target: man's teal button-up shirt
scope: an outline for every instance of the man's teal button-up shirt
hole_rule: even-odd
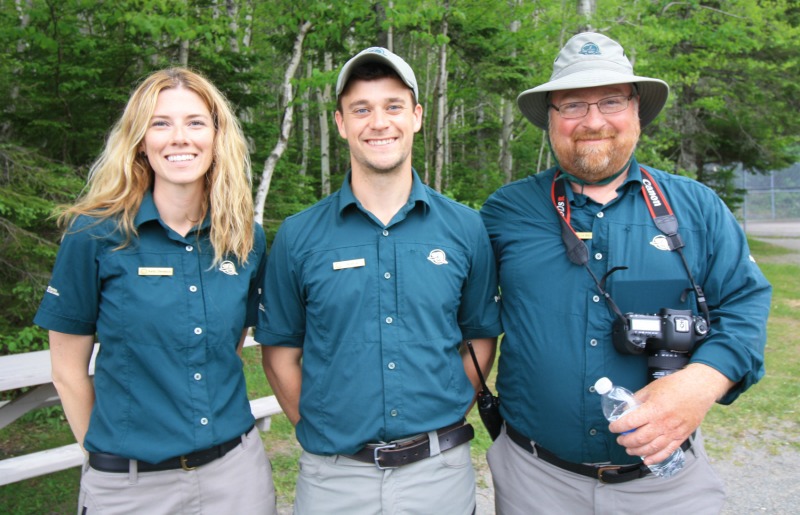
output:
[[[124,249],[115,250],[125,239],[116,229],[116,221],[79,217],[63,238],[50,282],[34,322],[47,329],[70,334],[97,335],[100,346],[94,377],[96,398],[85,442],[86,450],[154,462],[215,446],[241,434],[253,424],[241,362],[236,350],[244,328],[255,325],[266,257],[266,243],[262,227],[255,226],[255,245],[245,266],[232,257],[211,268],[214,252],[208,237],[209,220],[183,238],[163,223],[148,192],[134,221],[139,235]]]
[[[614,315],[585,268],[570,262],[565,251],[559,220],[551,195],[555,168],[500,188],[481,209],[497,258],[502,299],[501,316],[505,334],[501,344],[497,383],[503,416],[510,425],[563,459],[573,462],[626,464],[639,459],[628,455],[609,431],[593,386],[597,379],[606,375],[615,383],[635,391],[647,383],[647,356],[620,355],[610,340]],[[677,218],[687,261],[694,277],[706,294],[711,318],[711,334],[694,350],[690,361],[707,364],[737,383],[722,402],[729,403],[764,375],[764,352],[771,288],[750,255],[746,239],[735,218],[712,190],[690,179],[647,168],[664,193]],[[611,274],[605,286],[622,311],[653,315],[660,308],[697,309],[694,295],[680,299],[690,283],[678,252],[670,251],[649,212],[642,191],[642,173],[635,159],[616,199],[603,206],[566,188],[574,230],[588,233],[589,267],[598,279],[615,267],[629,267]]]
[[[286,219],[275,238],[267,270],[262,314],[254,338],[263,345],[303,347],[303,367],[298,440],[307,451],[324,455],[353,453],[369,442],[388,441],[446,426],[464,417],[475,393],[465,373],[459,350],[462,339],[496,337],[501,331],[496,297],[497,287],[494,260],[488,237],[477,212],[445,197],[422,184],[415,171],[409,201],[386,226],[363,208],[351,192],[349,174],[340,190],[309,209]]]

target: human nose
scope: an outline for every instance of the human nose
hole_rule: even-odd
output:
[[[583,117],[582,122],[586,125],[600,125],[605,124],[606,120],[604,116],[600,111],[598,103],[588,103],[588,110],[587,114]]]
[[[372,112],[370,123],[371,128],[376,129],[382,129],[388,126],[388,116],[386,112],[380,109],[377,109]]]
[[[187,138],[187,133],[186,128],[179,124],[176,124],[173,129],[172,134],[172,142],[175,144],[182,144],[186,142]]]

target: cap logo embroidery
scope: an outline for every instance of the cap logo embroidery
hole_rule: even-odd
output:
[[[383,55],[387,55],[382,47],[371,47],[364,52],[366,52]]]
[[[592,42],[588,42],[583,45],[578,54],[587,55],[601,55],[601,52],[599,46]]]
[[[665,235],[656,235],[649,243],[659,250],[666,251],[670,251],[669,243]]]
[[[220,271],[228,275],[239,275],[233,262],[226,260],[221,263],[219,267]]]
[[[436,265],[448,264],[446,259],[446,255],[444,251],[439,249],[432,250],[427,258],[428,260]]]

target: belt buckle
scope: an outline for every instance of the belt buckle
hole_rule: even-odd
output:
[[[397,447],[397,443],[388,443],[375,447],[373,450],[374,463],[378,469],[383,470],[397,468],[399,467],[386,467],[382,466],[379,462],[379,451],[387,449],[393,449]]]
[[[192,467],[188,466],[186,456],[181,455],[179,459],[180,460],[181,468],[185,471],[191,471],[196,469],[197,467],[192,466]]]
[[[602,483],[606,483],[603,479],[603,473],[607,471],[619,470],[622,466],[614,465],[612,466],[601,466],[597,468],[597,479]]]

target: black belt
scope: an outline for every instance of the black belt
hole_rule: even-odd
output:
[[[180,469],[189,471],[209,463],[224,456],[239,445],[242,441],[242,435],[214,447],[173,458],[157,463],[151,463],[143,461],[137,461],[137,468],[139,472],[147,472]],[[91,467],[99,471],[125,473],[129,472],[131,459],[105,453],[89,452],[89,463]],[[252,427],[243,434],[249,433]]]
[[[649,469],[644,463],[629,465],[589,465],[570,462],[563,460],[551,452],[536,444],[532,444],[531,440],[506,423],[506,431],[511,440],[529,453],[534,454],[543,460],[562,469],[610,484],[621,483],[644,477],[650,473]],[[691,443],[688,439],[682,443],[681,447],[685,452],[691,447]]]
[[[395,468],[420,461],[430,457],[430,441],[427,433],[415,437],[386,443],[374,443],[368,444],[355,454],[343,456],[366,463],[373,463],[380,469]],[[455,424],[437,430],[440,451],[443,452],[469,441],[474,438],[474,428],[463,420]]]

